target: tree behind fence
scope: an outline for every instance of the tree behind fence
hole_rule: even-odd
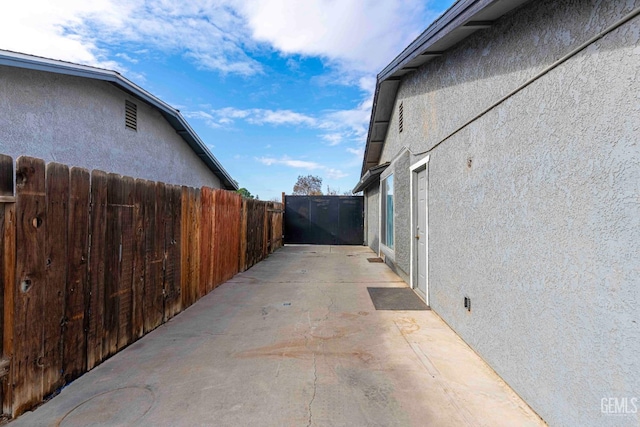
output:
[[[65,166],[27,157],[18,158],[15,173],[16,193],[13,197],[13,159],[0,154],[0,274],[3,287],[0,292],[2,358],[0,365],[2,380],[2,407],[5,414],[16,416],[40,403],[49,395],[183,310],[219,285],[263,259],[282,245],[282,204],[245,199],[233,192],[203,188],[183,187]]]

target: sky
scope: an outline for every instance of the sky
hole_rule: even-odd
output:
[[[192,0],[185,2],[162,0],[23,0],[4,2],[0,22],[0,48],[114,70],[179,110],[227,171],[243,187],[262,200],[280,199],[282,192],[291,193],[298,176],[311,174],[322,178],[324,193],[328,188],[341,194],[350,192],[359,180],[377,74],[455,1],[446,0]]]

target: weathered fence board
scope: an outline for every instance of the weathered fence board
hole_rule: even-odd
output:
[[[143,191],[144,218],[143,222],[144,236],[145,240],[144,245],[144,268],[145,274],[142,298],[143,330],[146,333],[154,328],[156,322],[150,317],[153,310],[154,286],[157,280],[157,268],[152,268],[155,260],[155,255],[154,251],[155,245],[155,236],[154,232],[156,220],[156,190],[154,182],[147,181]]]
[[[46,220],[43,225],[45,230],[45,279],[46,286],[42,295],[44,310],[44,316],[42,342],[43,362],[42,360],[43,392],[45,396],[53,392],[63,384],[62,378],[63,332],[65,312],[65,300],[67,277],[67,259],[68,255],[67,242],[69,187],[69,172],[68,167],[57,163],[49,163],[46,167]]]
[[[247,199],[243,198],[241,204],[240,234],[240,245],[239,264],[238,269],[242,272],[246,270],[245,265],[246,267],[247,241],[247,224],[248,216]]]
[[[273,206],[272,218],[273,238],[273,243],[271,251],[273,252],[283,246],[283,238],[284,234],[283,230],[284,216],[284,207],[279,203],[274,203]]]
[[[120,242],[120,280],[118,288],[119,304],[118,323],[117,346],[117,352],[132,342],[132,307],[133,271],[135,236],[134,202],[135,180],[130,177],[121,177],[122,205],[120,209],[121,233],[119,238]]]
[[[201,191],[201,222],[200,227],[201,233],[200,242],[201,246],[200,255],[200,270],[201,287],[199,291],[199,296],[205,295],[213,289],[214,285],[213,261],[214,253],[214,241],[213,237],[215,216],[213,200],[213,189],[204,187]]]
[[[147,194],[147,210],[145,215],[146,243],[146,270],[148,274],[145,281],[144,308],[145,333],[154,329],[162,323],[164,312],[163,279],[164,247],[164,215],[162,211],[166,194],[164,183],[150,183],[149,190]]]
[[[177,186],[167,186],[167,197],[165,205],[165,236],[164,240],[165,246],[165,310],[164,319],[165,321],[171,318],[181,311],[182,304],[181,297],[181,261],[180,257],[181,229],[181,217],[182,213],[181,206],[182,199],[181,192],[181,188]]]
[[[217,280],[221,274],[221,264],[223,256],[222,252],[225,248],[225,240],[228,230],[219,223],[219,219],[223,214],[224,206],[222,205],[225,201],[222,190],[211,190],[211,202],[212,208],[210,214],[211,229],[209,250],[210,252],[210,263],[207,293],[210,292],[222,283]]]
[[[247,242],[246,247],[244,271],[255,264],[265,256],[265,234],[264,230],[265,226],[266,204],[252,199],[246,201],[247,214],[246,231],[246,238]]]
[[[198,299],[204,295],[200,293],[201,288],[200,283],[200,237],[201,233],[200,226],[201,205],[200,190],[198,189],[182,187],[182,222],[181,233],[183,245],[181,257],[181,291],[183,308],[190,306]]]
[[[120,289],[120,262],[122,254],[122,244],[121,240],[122,230],[122,207],[124,200],[123,182],[120,175],[110,173],[107,178],[107,222],[105,242],[105,275],[104,320],[103,351],[102,355],[104,359],[116,353],[118,348]]]
[[[0,196],[7,197],[13,197],[13,178],[14,174],[13,167],[13,159],[9,156],[4,155],[0,154]]]
[[[281,214],[277,204],[244,199],[236,193],[222,190],[182,187],[76,168],[25,157],[18,159],[16,173],[16,197],[13,196],[13,159],[0,155],[0,308],[3,314],[0,318],[0,377],[2,384],[0,399],[4,413],[15,416],[37,405],[47,396],[174,316],[218,286],[258,262],[281,245]]]
[[[4,292],[7,287],[11,288],[11,285],[7,286],[5,282],[5,278],[4,276],[6,269],[4,255],[4,250],[0,254],[0,313],[4,313],[5,297]],[[0,203],[0,250],[4,248],[5,244],[5,230],[11,226],[8,223],[5,227],[5,204]],[[4,348],[3,344],[4,340],[4,317],[0,317],[0,356],[4,356]],[[0,390],[0,408],[2,403],[1,399],[2,395]],[[0,181],[2,178],[0,175]]]
[[[79,168],[71,168],[70,175],[68,238],[68,270],[65,309],[65,325],[63,341],[64,345],[63,358],[63,369],[64,381],[68,383],[82,374],[86,368],[86,331],[88,327],[87,303],[90,297],[90,290],[88,286],[89,216],[90,175],[87,170]]]
[[[192,195],[189,187],[182,186],[181,191],[181,239],[180,243],[182,248],[190,248],[191,240],[192,219],[191,214]],[[190,283],[190,254],[189,250],[182,250],[180,259],[181,267],[181,276],[180,280],[181,294],[181,301],[183,309],[188,307],[193,303],[194,297],[192,297]]]
[[[14,416],[39,403],[43,399],[42,376],[43,361],[42,342],[45,302],[43,298],[46,285],[45,268],[45,224],[46,218],[45,185],[45,166],[44,161],[28,157],[21,157],[17,160],[16,183],[17,200],[16,204],[17,234],[16,257],[16,282],[14,302],[14,336],[21,339],[14,340],[13,379],[13,405],[12,412]]]
[[[15,234],[16,230],[15,223],[15,205],[13,201],[13,160],[10,156],[0,155],[0,194],[5,200],[0,202],[0,321],[2,325],[0,329],[0,341],[2,361],[11,360],[13,349],[13,333],[5,333],[5,329],[11,331],[13,330],[15,267]],[[4,413],[11,414],[12,392],[12,374],[10,369],[2,369],[3,379],[0,383],[0,407]]]
[[[133,270],[132,274],[133,278],[132,289],[132,336],[134,341],[144,335],[144,298],[146,273],[145,268],[146,264],[145,260],[146,248],[146,231],[145,222],[147,206],[146,199],[147,190],[149,183],[145,180],[135,179],[134,204],[135,237],[133,253]]]
[[[4,206],[4,227],[2,240],[3,250],[0,254],[2,266],[3,291],[3,324],[2,359],[12,361],[14,348],[14,321],[15,307],[14,303],[15,297],[16,269],[16,227],[15,204],[11,203]],[[9,369],[6,378],[2,383],[2,410],[4,414],[12,414],[13,376],[13,370]]]
[[[262,253],[259,259],[265,258],[269,253],[269,249],[268,244],[269,246],[270,233],[269,226],[268,228],[269,223],[268,204],[264,204],[263,225],[263,235],[262,239],[263,239],[261,247],[262,247]]]
[[[165,183],[156,183],[155,216],[156,214],[155,227],[152,231],[154,235],[154,258],[152,264],[152,270],[155,269],[153,288],[153,311],[152,315],[154,319],[152,330],[162,324],[164,316],[164,279],[165,257],[165,241],[164,243],[166,217],[163,210],[166,203],[167,189]]]
[[[195,189],[193,209],[193,216],[194,222],[192,234],[193,234],[192,246],[190,251],[192,258],[191,272],[192,276],[194,291],[197,300],[204,296],[206,288],[205,283],[200,274],[200,266],[203,261],[201,257],[202,251],[202,242],[201,238],[202,234],[201,230],[202,226],[202,189]]]
[[[242,197],[238,194],[221,190],[215,190],[215,207],[216,205],[215,218],[216,223],[214,239],[216,243],[215,260],[214,264],[215,268],[215,286],[222,284],[238,273],[239,269],[240,229],[241,215],[239,215],[242,205]]]
[[[91,369],[103,360],[104,317],[106,248],[105,244],[107,220],[107,174],[101,171],[94,170],[91,174],[91,238],[89,270],[90,299],[89,304],[89,324],[87,334],[87,370]]]

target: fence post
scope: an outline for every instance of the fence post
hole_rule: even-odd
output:
[[[12,414],[12,371],[11,366],[13,346],[14,299],[16,237],[15,200],[13,193],[13,160],[10,156],[0,155],[0,282],[0,320],[1,324],[0,329],[0,353],[2,357],[0,361],[0,378],[2,385],[0,392],[0,406],[3,414]]]

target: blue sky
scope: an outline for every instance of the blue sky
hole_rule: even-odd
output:
[[[184,3],[164,0],[26,0],[4,4],[0,23],[0,48],[116,70],[181,111],[195,130],[239,185],[264,200],[279,198],[282,191],[290,193],[299,175],[317,175],[323,178],[323,191],[330,187],[342,194],[352,189],[359,179],[376,75],[438,16],[452,4],[452,0],[192,0]]]

